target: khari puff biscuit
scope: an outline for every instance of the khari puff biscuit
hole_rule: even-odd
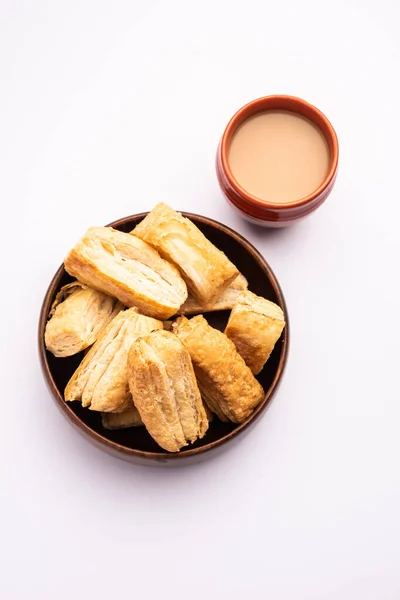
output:
[[[92,345],[106,325],[125,307],[115,299],[99,291],[93,289],[80,282],[76,281],[62,287],[56,297],[51,309],[50,317],[45,330],[45,347],[57,357],[68,357],[80,352]]]
[[[179,314],[186,315],[201,314],[199,313],[218,311],[228,310],[232,309],[242,291],[248,288],[248,283],[245,277],[240,273],[233,281],[215,301],[213,304],[207,306],[200,303],[189,293],[187,300],[181,307],[178,312]]]
[[[114,296],[127,306],[137,306],[145,315],[166,320],[175,313],[187,298],[187,288],[177,268],[162,258],[155,249],[137,237],[116,230],[109,227],[92,227],[69,253],[64,262],[66,270],[80,281],[107,294]]]
[[[213,304],[216,300],[237,276],[238,271],[225,254],[214,246],[203,234],[194,223],[163,203],[159,203],[131,233],[135,236],[150,244],[165,258],[178,267],[190,291],[202,305]]]
[[[254,374],[259,373],[268,359],[285,325],[285,319],[282,309],[276,304],[249,291],[244,291],[240,295],[231,313],[224,333],[233,341],[238,351]]]
[[[179,338],[172,333],[164,330],[154,332],[137,340],[132,346],[129,353],[128,377],[130,390],[141,418],[151,436],[162,448],[170,452],[176,452],[191,442],[203,437],[208,428],[208,419],[203,405],[189,353]]]
[[[129,408],[120,413],[102,413],[102,424],[105,429],[113,430],[114,429],[121,429],[140,426],[143,426],[143,423],[141,419],[138,411],[136,407],[132,404]]]
[[[131,346],[139,337],[147,334],[156,329],[162,329],[162,322],[146,316],[139,314],[136,307],[120,312],[103,331],[96,342],[88,352],[67,385],[64,395],[66,401],[80,400],[83,406],[100,412],[121,412],[132,405],[133,401],[129,391],[127,370],[128,366],[128,353]]]
[[[199,315],[189,320],[185,316],[179,317],[172,329],[184,343],[190,353],[202,396],[209,408],[223,420],[228,420],[238,423],[243,422],[264,397],[264,391],[242,358],[238,353],[232,341],[223,333],[210,326],[203,316]]]

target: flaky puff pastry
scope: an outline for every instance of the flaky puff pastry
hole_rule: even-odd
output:
[[[131,346],[139,337],[147,334],[156,329],[162,329],[162,322],[139,314],[136,307],[120,312],[103,331],[96,342],[88,352],[67,385],[64,395],[66,401],[80,400],[83,407],[88,407],[92,410],[104,412],[121,412],[132,406],[133,402],[128,385],[128,353]]]
[[[285,319],[282,309],[276,304],[249,291],[244,291],[240,295],[231,312],[225,331],[226,335],[233,341],[238,351],[254,374],[259,373],[268,359],[285,326]]]
[[[128,377],[130,390],[142,420],[153,439],[164,449],[170,452],[177,452],[188,443],[203,437],[208,428],[208,421],[197,384],[195,375],[189,353],[179,338],[169,331],[156,331],[136,341],[132,346],[129,353],[129,362]]]
[[[59,291],[53,303],[45,331],[45,347],[57,357],[68,357],[80,352],[93,344],[103,329],[124,307],[116,299],[76,281],[66,285]]]
[[[131,233],[152,245],[165,258],[170,261],[178,267],[192,294],[204,305],[213,304],[222,293],[238,275],[238,271],[224,253],[215,247],[191,221],[165,204],[160,202]]]
[[[238,423],[243,422],[264,397],[264,391],[242,358],[238,353],[232,341],[223,333],[211,327],[203,316],[199,315],[189,320],[183,316],[178,318],[172,329],[188,348],[192,360],[202,396],[209,408],[219,416],[221,420],[228,420]]]
[[[120,413],[102,413],[102,424],[105,429],[113,430],[116,429],[121,429],[133,427],[143,426],[143,423],[140,417],[140,415],[136,407],[132,404],[129,408]]]
[[[178,313],[184,315],[191,315],[200,314],[206,312],[210,312],[228,310],[232,309],[236,302],[241,292],[248,288],[248,283],[245,277],[240,273],[233,281],[215,301],[213,304],[206,305],[202,304],[191,294],[189,294],[187,300],[179,309]]]
[[[137,306],[143,314],[162,319],[166,319],[175,314],[187,297],[187,288],[177,268],[162,258],[155,249],[137,237],[121,232],[109,227],[94,227],[89,229],[81,240],[70,252],[64,261],[66,270],[80,281],[119,299],[127,307]]]

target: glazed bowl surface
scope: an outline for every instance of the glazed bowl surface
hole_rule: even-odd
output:
[[[107,430],[102,427],[100,413],[83,408],[79,402],[64,402],[63,395],[65,386],[82,359],[83,353],[67,358],[57,358],[46,350],[44,342],[44,331],[53,300],[61,287],[72,280],[62,265],[54,276],[45,295],[40,316],[38,334],[39,354],[45,379],[56,404],[69,421],[90,441],[107,452],[123,459],[141,464],[175,464],[189,458],[193,459],[218,450],[250,428],[262,414],[272,399],[279,385],[287,359],[289,339],[289,326],[288,322],[270,358],[258,378],[265,391],[264,399],[249,418],[243,424],[224,423],[214,418],[205,437],[177,453],[168,453],[158,446],[143,427],[115,430]],[[248,280],[250,290],[280,305],[284,311],[287,319],[287,311],[283,295],[276,277],[267,262],[255,248],[245,239],[227,226],[206,217],[188,213],[181,213],[193,221],[205,235],[209,239],[228,256]],[[125,232],[130,232],[148,213],[142,213],[120,219],[108,225]],[[221,330],[225,328],[229,315],[229,310],[204,314],[211,325]]]

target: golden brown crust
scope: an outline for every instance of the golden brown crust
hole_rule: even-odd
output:
[[[132,427],[143,426],[143,423],[141,419],[138,411],[133,404],[128,408],[120,413],[102,413],[102,424],[104,428],[109,430],[129,428]]]
[[[137,340],[132,346],[129,353],[128,377],[130,390],[142,420],[153,439],[164,449],[175,453],[190,442],[203,437],[208,428],[208,421],[197,384],[189,353],[181,341],[173,334],[167,331],[157,331]]]
[[[137,338],[147,334],[154,329],[162,329],[162,323],[152,318],[139,314],[136,307],[120,312],[103,331],[96,342],[85,356],[78,368],[70,380],[65,390],[64,396],[66,401],[81,400],[83,406],[88,407],[92,410],[104,412],[121,412],[132,405],[133,401],[129,391],[127,370],[128,354],[130,347]]]
[[[175,314],[187,297],[186,285],[176,268],[161,257],[155,249],[137,237],[106,227],[93,227],[88,230],[83,238],[70,252],[65,260],[65,269],[80,281],[119,299],[126,306],[137,306],[143,314],[162,319],[166,319]]]
[[[240,295],[231,313],[225,332],[228,337],[233,341],[238,351],[254,374],[259,373],[268,359],[285,326],[285,319],[282,309],[277,305],[249,291],[244,291]]]
[[[229,422],[228,418],[220,408],[213,396],[213,391],[208,388],[212,386],[207,386],[207,382],[199,377],[197,369],[196,372],[198,378],[197,382],[200,390],[203,401],[211,414],[215,414],[222,422]]]
[[[58,357],[68,357],[80,352],[93,344],[107,324],[125,307],[115,299],[103,293],[93,289],[80,282],[76,281],[61,288],[53,303],[45,331],[45,340],[46,348]]]
[[[264,397],[264,392],[261,386],[236,350],[234,345],[225,334],[211,327],[203,317],[199,315],[189,320],[183,316],[179,318],[173,326],[173,330],[188,348],[203,397],[211,410],[217,414],[222,420],[228,419],[237,423],[243,422]]]
[[[207,404],[207,403],[204,397],[202,395],[203,404],[206,414],[208,422],[210,423],[213,421],[215,413],[211,411],[211,410]],[[200,390],[200,385],[199,388]],[[200,391],[201,393],[201,390]]]
[[[179,309],[178,313],[184,315],[190,315],[201,314],[206,312],[210,312],[226,310],[231,310],[235,304],[241,292],[248,288],[248,283],[245,277],[240,272],[239,274],[228,287],[224,291],[221,296],[217,298],[213,304],[209,305],[203,305],[193,296],[189,293],[187,300]]]
[[[159,203],[131,233],[152,245],[165,258],[170,261],[178,267],[192,294],[204,305],[213,304],[215,301],[238,275],[238,271],[225,254],[214,246],[203,234],[194,223],[163,203]]]

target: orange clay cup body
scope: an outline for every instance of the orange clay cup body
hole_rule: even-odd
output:
[[[240,214],[248,220],[256,224],[268,227],[282,227],[292,224],[305,217],[318,208],[325,200],[332,190],[336,179],[338,166],[338,141],[334,128],[324,114],[315,107],[303,100],[292,96],[280,95],[261,97],[245,105],[230,120],[224,132],[218,147],[216,161],[216,168],[219,184],[226,198],[232,206],[238,210]],[[308,119],[321,130],[328,144],[330,155],[330,162],[328,171],[320,186],[313,192],[306,197],[281,204],[262,200],[248,193],[236,180],[233,176],[230,168],[228,158],[229,146],[233,135],[239,126],[249,117],[268,110],[280,110],[293,112]]]

